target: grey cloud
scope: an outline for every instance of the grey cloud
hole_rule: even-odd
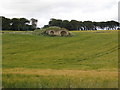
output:
[[[87,20],[102,20],[107,18],[108,19],[116,17],[116,10],[117,8],[115,7],[113,7],[117,5],[118,0],[3,0],[2,3],[1,7],[0,5],[0,10],[1,10],[0,14],[2,14],[6,16],[13,17],[24,17],[29,18],[34,17],[39,19],[39,25],[41,26],[45,24],[47,24],[48,20],[51,18],[70,19],[68,20],[72,19]],[[100,16],[102,19],[99,18]],[[110,12],[110,16],[109,14]],[[105,14],[107,15],[104,15]],[[99,17],[98,16],[99,14]]]

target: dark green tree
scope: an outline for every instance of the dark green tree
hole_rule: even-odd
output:
[[[108,25],[106,25],[108,28],[108,30],[116,30],[118,28],[115,28],[119,26],[119,23],[115,21],[107,21],[106,24]]]
[[[71,26],[71,30],[79,30],[80,29],[80,25],[79,21],[75,20],[71,20],[70,22]]]
[[[62,24],[63,26],[63,28],[65,28],[69,30],[73,30],[70,28],[72,27],[69,21],[67,20],[63,20]]]
[[[37,28],[37,24],[38,20],[33,18],[31,18],[32,30],[35,30]]]
[[[85,21],[83,22],[84,26],[84,30],[93,30],[94,28],[93,22],[91,21]]]
[[[97,22],[87,21],[81,22],[83,21],[72,20],[70,21],[66,20],[56,19],[52,18],[49,22],[49,24],[44,26],[44,29],[46,27],[55,26],[65,28],[69,30],[90,30],[105,29],[109,29],[107,30],[111,29],[114,30],[112,29],[117,29],[117,28],[119,25],[119,23],[115,21],[111,21],[101,22]]]
[[[12,22],[11,25],[11,30],[24,31],[29,29],[28,25],[29,26],[28,24],[31,22],[25,18],[14,18],[10,21]]]
[[[2,19],[2,30],[10,30],[11,28],[11,20],[9,18],[1,17]]]
[[[49,22],[49,26],[54,26],[63,27],[62,24],[62,20],[58,19],[56,19],[52,18]]]
[[[19,20],[20,24],[19,22],[19,27],[21,31],[25,30],[29,30],[29,25],[30,21],[25,18],[20,18]]]
[[[20,29],[20,24],[18,23],[20,23],[18,18],[14,18],[10,21],[12,22],[11,25],[11,30],[15,30],[14,31],[16,30],[19,31]]]

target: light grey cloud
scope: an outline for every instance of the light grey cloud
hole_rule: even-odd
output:
[[[38,19],[38,26],[40,27],[46,24],[48,24],[48,21],[51,19],[49,18],[65,19],[72,20],[70,19],[75,19],[81,21],[87,20],[98,21],[115,20],[117,20],[118,14],[117,16],[118,10],[118,1],[120,0],[3,0],[1,1],[0,10],[0,15],[12,18],[13,17],[24,17],[30,19],[30,18],[34,18]]]
[[[120,24],[120,2],[119,0],[118,9],[118,20]]]

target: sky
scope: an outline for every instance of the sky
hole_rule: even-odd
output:
[[[52,18],[66,20],[72,20],[85,21],[89,20],[94,21],[108,21],[113,20],[118,21],[118,3],[120,0],[1,0],[0,3],[0,16],[4,16],[7,18],[24,18],[22,17],[29,19],[34,18],[38,20],[38,27],[43,27],[44,25],[48,25],[48,23],[50,20]]]

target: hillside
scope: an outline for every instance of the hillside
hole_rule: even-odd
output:
[[[25,81],[29,79],[26,78],[32,78],[37,77],[33,75],[38,75],[39,79],[47,82],[49,78],[50,81],[51,79],[51,75],[56,77],[56,81],[54,82],[57,82],[57,80],[61,80],[61,82],[66,81],[66,77],[68,81],[69,75],[70,74],[74,77],[73,73],[77,73],[75,75],[76,78],[81,78],[78,76],[80,76],[83,71],[83,73],[84,79],[82,83],[85,82],[84,85],[81,84],[81,86],[75,83],[81,82],[73,79],[74,85],[73,83],[71,87],[117,87],[117,78],[118,56],[118,35],[117,30],[113,31],[87,31],[71,32],[73,36],[71,37],[52,37],[44,36],[17,34],[3,34],[3,85],[6,87],[10,87],[10,81],[14,87],[40,87],[39,85],[37,86],[33,85],[31,86],[31,84],[26,86],[18,81],[20,83],[15,86],[15,84],[16,80],[19,80],[18,78],[25,77]],[[55,84],[51,87],[67,87],[70,85],[67,86]],[[49,84],[43,84],[46,85],[41,87],[50,87],[51,83],[52,82],[48,82]],[[93,80],[93,85],[90,84],[91,77]],[[57,71],[61,71],[59,77],[57,76],[59,72]],[[103,78],[100,81],[96,78]],[[94,73],[96,73],[97,77],[94,77]],[[89,77],[88,75],[91,71],[93,74],[91,73]],[[12,78],[17,78],[15,79],[11,82]],[[29,74],[33,76],[25,76]],[[46,73],[48,74],[47,79],[46,78]],[[44,77],[43,80],[39,78]],[[107,80],[104,78],[108,76]],[[33,81],[34,83],[37,81]],[[98,82],[97,86],[96,82]],[[17,75],[20,74],[21,76]],[[35,73],[32,72],[37,72]],[[66,73],[64,74],[61,73]],[[9,75],[9,80],[8,78]],[[90,78],[88,79],[85,78]]]

